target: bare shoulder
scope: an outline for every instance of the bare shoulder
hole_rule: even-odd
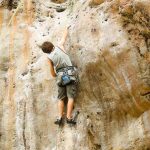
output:
[[[53,66],[53,63],[51,59],[49,57],[48,59],[48,64],[49,62],[50,66]]]

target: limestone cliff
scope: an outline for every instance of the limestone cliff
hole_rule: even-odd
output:
[[[0,87],[1,91],[0,98],[0,150],[150,150],[150,0],[48,0],[0,0]],[[57,115],[56,96],[57,91],[55,81],[50,75],[47,59],[38,46],[44,41],[48,40],[53,42],[56,46],[60,39],[65,25],[71,25],[67,41],[65,45],[74,64],[78,66],[80,78],[80,82],[75,109],[80,111],[77,121],[77,127],[70,127],[66,125],[61,129],[59,129],[52,123]]]

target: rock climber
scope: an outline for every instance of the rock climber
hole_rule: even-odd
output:
[[[40,46],[43,52],[47,54],[48,59],[48,63],[50,67],[50,72],[53,77],[56,77],[56,81],[58,89],[58,97],[57,95],[58,100],[58,104],[59,116],[54,123],[58,125],[61,125],[63,121],[64,115],[64,104],[65,106],[64,99],[67,98],[68,98],[67,108],[66,121],[69,124],[76,124],[76,121],[73,119],[72,114],[74,106],[74,101],[77,91],[77,79],[78,81],[77,69],[72,63],[69,56],[66,51],[64,46],[67,38],[69,27],[67,27],[64,31],[61,39],[57,46],[55,46],[50,42],[47,41],[45,42]]]

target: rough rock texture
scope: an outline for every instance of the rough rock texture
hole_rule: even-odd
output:
[[[3,150],[150,150],[150,51],[150,0],[77,0],[79,1],[72,0],[68,1],[58,0],[53,1],[38,0],[34,1],[28,0],[23,0],[17,2],[18,10],[13,4],[9,11],[6,6],[8,1],[0,1],[1,6],[0,11],[0,85],[1,92],[0,99],[0,149]],[[56,96],[57,91],[54,79],[50,77],[49,68],[46,57],[38,47],[42,42],[47,40],[52,41],[55,45],[60,40],[63,30],[66,25],[71,25],[68,38],[66,44],[66,48],[69,52],[74,64],[78,66],[80,77],[79,93],[77,97],[75,110],[79,110],[78,122],[76,127],[70,127],[65,124],[64,128],[59,129],[52,123],[57,115]]]

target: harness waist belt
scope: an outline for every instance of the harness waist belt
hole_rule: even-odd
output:
[[[73,66],[66,66],[68,67],[61,68],[56,70],[57,73],[61,72],[65,72],[69,70],[77,70],[77,68]]]

